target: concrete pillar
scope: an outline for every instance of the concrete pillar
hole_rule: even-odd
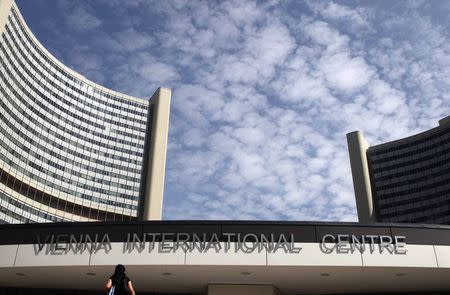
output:
[[[151,135],[148,162],[143,164],[147,167],[147,177],[145,183],[145,191],[143,204],[142,219],[145,220],[161,220],[162,214],[166,158],[170,110],[171,90],[167,88],[159,88],[149,101],[153,104],[153,113]]]
[[[371,183],[366,152],[369,147],[368,143],[361,132],[356,131],[347,134],[347,140],[351,166],[353,182],[359,221],[361,223],[372,223],[376,222],[376,218],[373,204]]]
[[[271,285],[230,285],[212,284],[208,286],[208,295],[281,295],[281,292],[275,287]]]

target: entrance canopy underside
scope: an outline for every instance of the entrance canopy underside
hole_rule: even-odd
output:
[[[376,267],[372,268],[348,267],[269,267],[243,266],[175,266],[164,265],[160,266],[127,266],[127,272],[138,292],[142,292],[194,294],[207,294],[207,288],[209,284],[241,284],[272,285],[279,289],[282,294],[330,294],[369,293],[435,291],[450,290],[450,269],[404,268],[390,268]],[[107,278],[111,275],[114,267],[108,266],[82,267],[77,266],[63,266],[59,267],[39,267],[7,268],[0,269],[0,285],[4,286],[28,288],[47,288],[93,290],[101,291]]]

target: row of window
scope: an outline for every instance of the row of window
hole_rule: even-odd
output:
[[[40,118],[48,124],[50,124],[49,120],[45,120],[41,113],[32,106],[30,104],[29,106],[32,112],[25,111],[10,97],[2,87],[0,87],[0,91],[20,115],[28,119],[29,122],[22,121],[18,115],[16,121],[20,123],[27,130],[46,132],[66,143],[73,143],[72,146],[77,146],[84,150],[88,148],[77,141],[76,142],[64,136],[64,134],[53,129],[55,124],[51,125],[52,127],[47,127],[42,123],[37,120],[34,116],[37,112]],[[104,152],[94,149],[89,148],[91,153],[96,154],[111,159],[140,166],[142,165],[142,161],[137,159],[132,159],[129,157],[124,157],[106,152]],[[118,164],[113,164],[97,158],[90,157],[84,154],[78,153],[79,158],[80,158],[106,166],[126,170],[131,170],[126,166],[122,166]],[[2,102],[3,107],[10,115],[15,114],[7,105]],[[24,106],[26,103],[21,96],[16,97]],[[59,145],[58,150],[64,151],[67,149]],[[0,81],[4,82],[3,78],[0,78]],[[9,82],[4,84],[10,86]],[[29,125],[30,122],[36,126]],[[75,133],[71,136],[77,137]],[[65,127],[61,127],[62,129],[66,129]],[[137,172],[134,169],[133,172]]]
[[[54,126],[58,126],[60,130],[64,131],[68,133],[77,138],[83,139],[85,142],[89,142],[98,146],[112,150],[128,154],[134,155],[141,158],[143,157],[143,152],[135,151],[127,149],[112,145],[108,145],[100,141],[95,140],[82,135],[62,126],[39,112],[40,117],[44,120],[50,123]],[[0,78],[7,87],[8,90],[13,93],[15,97],[21,101],[25,105],[27,105],[23,98],[26,95],[30,99],[35,103],[39,105],[42,109],[46,107],[37,99],[36,95],[31,94],[23,87],[20,84],[17,80],[12,74],[5,66],[4,62],[0,58],[0,63],[14,81],[16,86],[20,88],[25,95],[20,95],[15,88],[7,79],[2,76]],[[85,150],[92,149],[77,142],[73,144]],[[52,103],[52,101],[47,97],[44,94],[40,93],[43,97],[47,98],[48,102]],[[73,142],[75,141],[65,138],[66,143],[67,141]],[[5,91],[5,97],[10,97]],[[144,145],[140,145],[142,150]],[[31,89],[35,87],[30,85]],[[1,43],[0,45],[0,49],[2,49]]]
[[[58,72],[69,80],[75,82],[75,84],[81,85],[83,83],[62,69],[49,57],[39,49],[32,39],[25,30],[24,27],[25,26],[20,20],[18,16],[16,10],[12,9],[13,14],[14,22],[18,24],[18,26],[28,42],[40,56],[43,59],[50,65]],[[123,99],[119,97],[111,95],[102,91],[98,90],[94,87],[94,92],[112,100],[122,103],[126,105],[130,105],[134,106],[138,108],[144,109],[147,107],[142,104],[127,99]],[[143,114],[134,110],[128,110],[126,111],[139,115]],[[11,23],[11,18],[9,15],[9,20]],[[115,106],[117,108],[121,108],[119,106]],[[64,80],[60,79],[61,83]],[[111,104],[112,107],[115,104]]]
[[[139,183],[140,179],[136,177],[125,175],[111,171],[111,172],[84,164],[80,161],[75,161],[67,157],[63,156],[48,148],[42,145],[38,142],[29,137],[15,126],[0,113],[0,119],[4,120],[5,124],[19,136],[23,140],[35,148],[44,152],[76,167],[82,168],[86,170],[100,175],[104,175],[120,179],[124,179],[129,182]],[[4,134],[16,146],[12,147],[16,149],[18,148],[27,154],[31,154],[31,150],[23,144],[14,136],[10,134],[0,125],[0,133]],[[50,144],[58,150],[71,154],[82,156],[83,159],[88,157],[69,149],[66,149],[61,145],[53,141],[48,140],[44,134],[38,134],[38,137]],[[139,175],[140,171],[137,169],[126,168],[121,170],[118,168],[124,168],[124,166],[115,164],[107,163],[112,169],[120,171],[127,171]],[[0,105],[5,109],[2,101]],[[92,161],[90,164],[94,164]]]
[[[85,174],[74,170],[59,164],[49,159],[47,159],[43,156],[34,152],[33,150],[26,154],[61,171],[76,177],[79,179],[85,179],[92,182],[99,184],[103,184],[109,187],[114,188],[114,187],[139,192],[139,187],[131,185],[124,184]],[[9,146],[3,140],[0,145],[13,156],[19,159],[24,159],[21,152],[17,150],[17,146],[13,148]],[[80,187],[81,183],[79,180],[70,179],[60,176],[63,174],[57,174],[56,179],[63,181],[69,184],[76,185]],[[28,164],[40,172],[44,172],[49,175],[51,171],[45,170],[39,165],[29,160]],[[91,190],[92,191],[96,191],[85,187],[85,184],[82,188]],[[12,142],[16,141],[10,139]],[[55,175],[55,173],[51,173],[51,174]],[[26,163],[25,161],[22,162]]]
[[[396,149],[397,147],[388,148],[379,150],[375,147],[370,147],[369,152],[377,163],[389,162],[393,160],[397,160],[403,158],[407,158],[427,151],[432,150],[439,148],[444,145],[450,143],[450,137],[449,130],[446,126],[446,129],[439,132],[433,134],[433,139],[440,139],[431,141],[431,138],[425,140],[423,139],[416,141],[408,143],[407,147],[413,147],[415,148],[406,152],[396,154],[392,152],[392,149]],[[382,154],[389,154],[385,157],[376,157]]]
[[[5,91],[1,86],[0,91],[5,97],[16,109],[21,110],[21,115],[26,118],[38,128],[31,128],[31,125],[27,124],[17,116],[17,122],[27,130],[32,130],[33,132],[37,130],[45,131],[49,134],[62,141],[70,144],[75,147],[78,147],[92,154],[97,154],[103,157],[123,162],[127,162],[138,166],[142,166],[142,161],[120,156],[118,155],[100,151],[80,144],[79,143],[66,138],[64,135],[49,128],[40,122],[29,113],[22,110],[17,104]],[[105,166],[126,171],[137,174],[140,174],[139,170],[118,164],[114,164],[90,157],[85,153],[80,153],[65,147],[51,140],[47,137],[44,137],[46,142],[49,143],[59,151],[70,154],[81,159],[82,159]],[[65,157],[49,149],[40,148],[48,153],[54,153],[57,158],[62,159]],[[13,113],[4,102],[0,100],[0,106],[6,111],[11,114]],[[21,137],[26,137],[26,135],[19,131]],[[137,181],[134,177],[126,180]],[[43,133],[38,133],[39,137],[45,136]],[[119,174],[115,177],[128,177]],[[21,97],[19,95],[19,101],[24,103]],[[72,160],[65,158],[67,162]],[[97,168],[89,167],[89,169],[95,169]],[[0,80],[4,81],[2,76]],[[27,139],[32,141],[32,139],[28,138]]]
[[[417,195],[411,195],[407,198],[404,198],[396,200],[387,200],[391,202],[378,202],[377,207],[379,211],[383,214],[390,213],[399,210],[414,208],[417,208],[431,204],[434,204],[442,202],[446,200],[450,200],[450,189],[447,185],[447,187],[427,194]],[[386,201],[384,200],[378,200],[381,201]]]
[[[27,204],[22,203],[11,197],[4,192],[0,190],[0,200],[4,201],[4,205],[3,203],[1,207],[1,212],[2,212],[7,215],[11,215],[5,212],[6,211],[14,212],[8,208],[8,205],[5,206],[5,203],[10,205],[11,206],[18,208],[23,211],[47,220],[51,222],[63,222],[68,220],[61,218],[40,210],[34,207]],[[22,214],[21,216],[20,214],[21,218],[25,218]],[[35,222],[38,220],[33,220],[30,222]]]
[[[91,123],[100,126],[102,124],[95,123],[62,107],[52,99],[42,92],[26,78],[14,64],[5,49],[4,49],[2,45],[0,47],[6,58],[9,62],[15,73],[11,73],[10,69],[2,62],[3,67],[9,75],[14,81],[17,87],[21,89],[28,97],[36,97],[45,98],[46,102],[61,110],[61,114],[67,115],[67,114],[80,121],[90,124]],[[96,132],[92,129],[80,126],[80,124],[74,124],[74,120],[70,120],[58,114],[52,114],[53,117],[57,116],[65,122],[77,128],[86,132],[113,142],[117,142],[140,149],[143,148],[144,145],[110,136],[103,133]],[[54,96],[58,96],[55,92],[48,88],[29,72],[28,74],[33,80],[43,88],[49,92]],[[17,75],[21,78],[23,82],[29,86],[34,91],[35,95],[31,94],[25,87],[23,87],[16,77]],[[37,104],[44,110],[49,110],[37,99]],[[43,118],[49,117],[33,108],[35,112]],[[24,69],[26,72],[27,70],[21,62],[20,60],[16,60]],[[94,144],[100,145],[99,142],[91,139]],[[143,141],[144,137],[140,136],[141,142]],[[18,96],[17,92],[13,92]],[[119,148],[117,147],[109,147],[112,148]],[[14,52],[11,53],[15,56]]]
[[[63,186],[57,184],[48,179],[43,178],[39,175],[33,173],[30,169],[26,169],[16,163],[12,160],[1,154],[0,155],[0,159],[8,165],[15,167],[17,171],[18,171],[29,178],[32,179],[42,185],[45,185],[53,189],[61,192],[66,194],[71,197],[76,197],[93,202],[93,203],[102,204],[113,206],[119,208],[124,208],[133,210],[137,210],[137,206],[132,204],[127,204],[123,202],[119,202],[114,200],[97,197],[76,191]],[[112,192],[111,197],[124,199],[137,200],[137,197],[119,193]],[[56,198],[60,198],[64,200],[69,199],[59,196],[53,196]],[[89,207],[94,208],[92,203]]]
[[[384,166],[378,162],[373,160],[370,153],[368,158],[371,164],[373,173],[385,173],[388,171],[406,167],[416,165],[421,162],[428,162],[433,160],[449,152],[450,150],[450,145],[446,144],[435,149],[431,149],[425,153],[417,157],[412,157],[408,159],[400,159],[402,160],[399,164],[394,162],[399,162],[398,161],[386,162]],[[396,164],[391,164],[392,162]]]
[[[394,171],[390,170],[386,171],[372,171],[377,181],[381,181],[393,179],[421,173],[422,171],[426,171],[435,168],[441,167],[445,165],[450,165],[448,155],[450,152],[450,147],[443,153],[439,152],[431,156],[427,156],[427,159],[422,160],[413,160],[408,162],[408,166],[397,167]]]
[[[431,224],[448,223],[450,215],[450,208],[446,206],[444,207],[425,210],[420,210],[406,214],[400,215],[382,220],[383,221],[397,222],[418,223],[429,223]]]
[[[402,190],[398,191],[394,190],[389,191],[391,192],[380,190],[376,190],[375,192],[378,198],[386,199],[389,198],[393,198],[393,199],[397,198],[401,196],[406,196],[414,194],[431,190],[437,190],[440,186],[444,186],[450,182],[450,175],[444,175],[438,179],[437,178],[435,182],[432,182],[422,185],[419,187],[406,187]]]
[[[414,192],[409,194],[398,195],[397,197],[392,197],[376,196],[375,199],[378,207],[383,208],[395,207],[395,206],[403,204],[407,202],[425,201],[438,195],[441,196],[446,196],[450,194],[450,183],[444,184],[437,187],[434,187],[427,190],[423,190],[418,192]]]
[[[447,210],[437,214],[436,213],[431,216],[426,216],[418,217],[414,215],[413,214],[411,218],[410,216],[403,218],[398,222],[420,223],[424,224],[450,224],[450,210]]]
[[[424,200],[414,200],[416,201],[409,200],[402,202],[404,203],[399,203],[394,207],[391,206],[386,208],[382,208],[381,205],[379,211],[381,217],[386,218],[394,217],[397,214],[402,215],[411,213],[419,211],[422,211],[435,208],[440,208],[445,207],[450,205],[450,196],[434,195],[428,199]]]
[[[21,49],[8,26],[6,26],[6,36],[9,38],[4,37],[8,47],[16,60],[26,72],[29,76],[33,80],[42,87],[53,94],[56,97],[58,97],[60,102],[64,102],[69,108],[73,108],[91,117],[96,118],[100,116],[89,111],[90,110],[94,109],[101,113],[106,113],[110,115],[114,118],[121,115],[120,112],[113,112],[109,111],[105,108],[101,108],[89,103],[85,99],[81,99],[88,94],[80,93],[82,97],[77,97],[68,91],[67,87],[61,87],[52,80],[50,78],[50,74],[39,70],[37,66],[30,60],[25,52]],[[133,118],[126,117],[127,122],[133,121],[137,123],[141,126],[146,124],[146,114],[143,114],[140,120]],[[58,96],[47,87],[36,75],[39,74],[40,78],[46,81],[50,85],[65,95],[63,96]],[[104,117],[103,120],[109,123],[118,125],[122,127],[129,128],[129,124],[120,123],[118,120],[114,120]],[[88,106],[88,108],[84,108],[78,105],[80,102]],[[36,73],[36,74],[31,73],[29,67],[31,67]],[[69,97],[76,103],[71,102],[71,101],[64,98]],[[15,52],[17,51],[21,54],[20,58]],[[15,46],[12,46],[9,40],[14,43]],[[141,131],[145,129],[136,126]],[[22,63],[23,60],[26,64]],[[27,81],[30,79],[24,79]]]
[[[18,222],[19,223],[32,223],[37,222],[20,214],[6,208],[7,207],[0,206],[0,212],[9,217],[13,220]],[[14,223],[12,222],[6,222],[9,223]]]
[[[378,192],[378,190],[383,190],[405,186],[410,186],[415,185],[419,186],[422,184],[419,182],[426,182],[432,179],[435,179],[446,174],[450,174],[450,167],[439,167],[442,169],[424,170],[420,171],[420,174],[414,176],[414,178],[412,177],[405,179],[392,178],[388,180],[383,182],[379,181],[379,179],[375,178],[375,188]],[[448,166],[450,159],[446,161],[442,161],[442,166]]]
[[[96,186],[92,186],[81,182],[82,181],[75,181],[63,176],[64,173],[54,173],[49,171],[45,169],[40,165],[28,159],[20,153],[17,152],[12,148],[6,145],[6,144],[3,140],[0,144],[1,148],[2,147],[12,155],[16,159],[24,163],[25,167],[20,166],[18,163],[14,163],[12,160],[5,155],[0,155],[3,160],[8,163],[12,162],[12,165],[18,165],[13,167],[18,171],[22,173],[28,169],[24,168],[28,165],[36,170],[53,178],[68,184],[73,185],[86,190],[103,194],[109,196],[121,197],[126,199],[135,200],[138,198],[139,188],[132,187],[128,185],[114,183],[114,185],[110,184],[109,186],[110,188],[119,186],[123,188],[122,186],[126,186],[128,190],[135,191],[137,195],[132,195],[124,193],[121,193],[107,189],[103,189]],[[50,160],[44,158],[39,160],[63,172],[69,173],[80,178],[88,179],[85,175],[71,169],[66,168]],[[52,184],[48,186],[55,188],[54,182],[48,181]]]

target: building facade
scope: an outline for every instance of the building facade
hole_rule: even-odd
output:
[[[106,280],[111,276],[117,263],[123,264],[138,294],[149,295],[192,294],[205,295],[289,295],[312,294],[450,294],[450,227],[432,225],[378,224],[366,225],[355,223],[298,222],[206,221],[139,221],[137,222],[67,223],[0,225],[0,294],[32,295],[83,295],[106,294],[103,290]]]
[[[11,0],[0,0],[0,201],[0,222],[9,223],[113,220],[160,219],[161,214],[171,90],[164,88],[158,89],[150,100],[137,98],[113,91],[94,83],[78,73],[66,67],[47,51],[34,36],[22,17],[16,4]]]
[[[371,222],[392,222],[438,224],[450,224],[450,116],[439,121],[439,126],[419,134],[402,139],[370,147],[360,131],[347,134],[348,143],[359,221],[364,223]]]

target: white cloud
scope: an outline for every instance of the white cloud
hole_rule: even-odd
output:
[[[128,28],[116,34],[117,39],[121,46],[119,47],[120,52],[127,51],[134,51],[148,48],[153,42],[153,38],[146,33],[140,32],[133,28]]]
[[[148,95],[161,84],[173,87],[173,93],[164,218],[339,220],[356,220],[356,213],[345,136],[346,131],[362,130],[372,144],[403,137],[436,125],[438,119],[448,114],[450,107],[450,44],[447,25],[424,13],[425,5],[407,7],[408,12],[383,7],[383,3],[358,3],[354,5],[321,1],[306,2],[311,11],[294,1],[289,5],[275,1],[180,2],[128,5],[142,11],[141,19],[102,36],[103,44],[95,43],[99,52],[75,63],[91,75],[106,67],[103,77],[109,77],[115,87],[131,94]],[[155,23],[144,20],[143,15],[157,11]],[[84,29],[105,29],[100,19]]]
[[[322,15],[326,18],[335,20],[342,19],[348,20],[348,21],[357,25],[365,25],[367,24],[365,20],[363,15],[358,11],[354,9],[349,8],[349,7],[332,2],[330,2],[321,12]]]
[[[165,83],[168,81],[172,81],[178,79],[178,73],[174,66],[166,63],[155,61],[148,61],[144,60],[139,68],[138,73],[145,79],[158,83]]]
[[[247,41],[247,52],[260,62],[259,63],[267,67],[274,65],[280,65],[295,46],[295,41],[292,37],[287,27],[280,23],[274,22],[267,25],[257,30],[256,34],[252,35]]]
[[[404,99],[399,91],[396,91],[389,86],[386,82],[378,80],[373,80],[369,88],[369,92],[373,100],[371,102],[371,108],[376,110],[383,114],[393,114],[399,111],[399,110],[404,104]]]
[[[363,7],[350,7],[342,4],[342,3],[319,1],[308,1],[307,4],[315,13],[328,22],[340,27],[344,31],[353,35],[360,36],[369,33],[373,33],[372,25],[370,21],[373,17],[370,9]]]
[[[188,147],[193,147],[198,148],[202,146],[205,143],[206,139],[203,130],[196,128],[189,128],[182,136],[181,140],[184,145]]]
[[[329,86],[332,88],[348,93],[353,93],[359,90],[368,83],[374,71],[368,66],[363,57],[356,57],[352,58],[345,53],[338,53],[333,55],[327,55],[321,58],[319,62],[319,69],[324,73]]]
[[[233,135],[240,141],[245,144],[249,145],[256,146],[263,144],[267,139],[265,135],[263,130],[256,128],[239,128],[233,131]]]
[[[80,31],[91,30],[99,27],[103,23],[100,19],[94,15],[88,12],[86,8],[82,6],[76,6],[71,12],[66,15],[66,23],[74,30]]]
[[[348,47],[348,42],[349,44],[350,39],[349,37],[341,34],[336,30],[331,28],[327,23],[320,21],[316,21],[306,25],[303,29],[306,35],[310,37],[313,41],[319,44],[327,47],[330,52],[338,51],[342,51],[342,49]]]

